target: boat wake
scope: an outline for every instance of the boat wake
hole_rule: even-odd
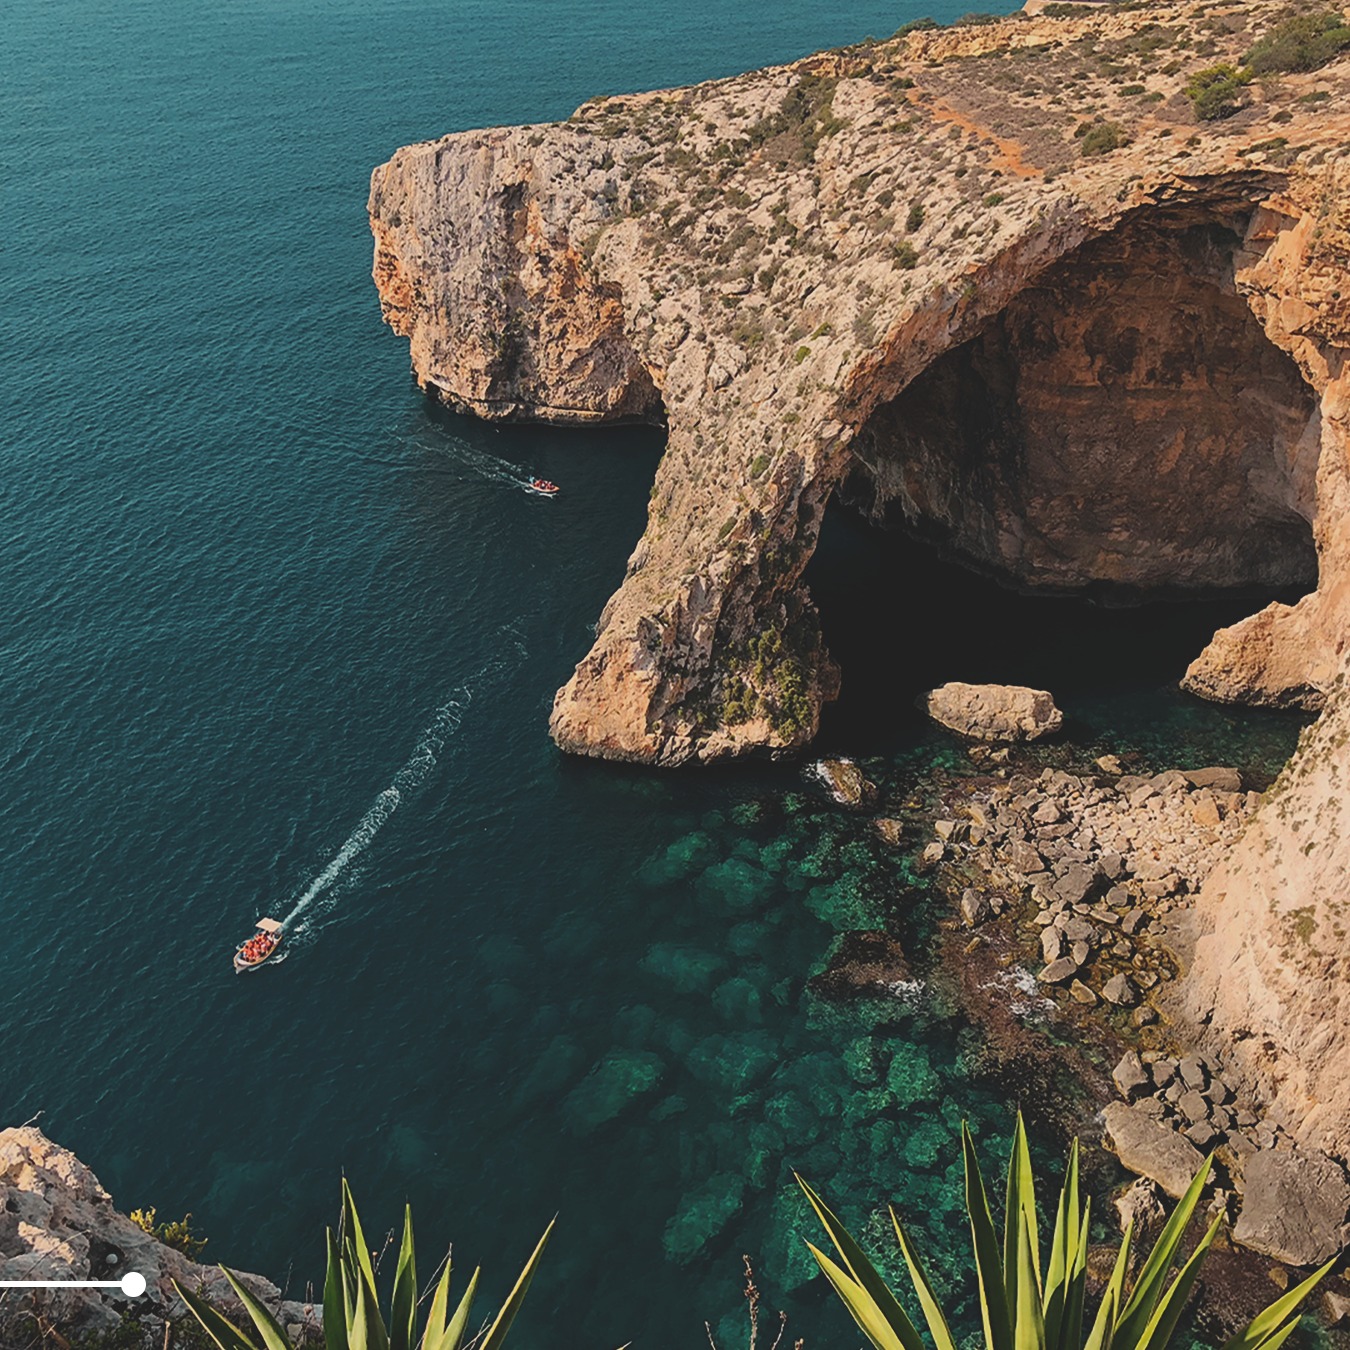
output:
[[[414,435],[407,440],[419,449],[432,451],[450,460],[476,477],[534,495],[551,495],[540,491],[535,486],[535,479],[516,465],[482,450],[451,434],[442,432],[432,440],[424,436]]]
[[[490,662],[472,676],[469,682],[455,688],[445,702],[436,710],[402,767],[396,772],[389,786],[381,791],[336,854],[309,883],[281,922],[292,947],[295,939],[313,934],[315,921],[332,906],[338,895],[334,888],[366,850],[406,798],[418,790],[436,766],[448,740],[457,732],[473,699],[473,686],[507,668],[505,655]],[[516,636],[513,646],[516,656],[524,657],[524,646]]]

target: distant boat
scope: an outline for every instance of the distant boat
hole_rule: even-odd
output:
[[[559,491],[559,487],[550,481],[542,478],[532,478],[529,485],[530,489],[539,494],[549,496],[556,495]]]
[[[270,918],[262,918],[257,922],[255,935],[236,950],[233,960],[233,966],[236,973],[243,973],[257,968],[272,959],[277,952],[283,940],[283,930],[280,922]]]

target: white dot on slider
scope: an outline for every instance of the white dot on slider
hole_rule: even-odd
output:
[[[141,1274],[136,1272],[129,1272],[120,1279],[122,1291],[127,1297],[138,1298],[146,1292],[147,1285],[145,1277]]]

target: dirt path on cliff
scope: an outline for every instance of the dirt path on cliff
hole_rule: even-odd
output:
[[[909,102],[916,108],[931,116],[934,121],[954,125],[996,148],[998,154],[990,161],[1019,177],[1026,178],[1041,176],[1043,170],[1027,163],[1023,156],[1024,146],[1016,140],[999,136],[988,127],[922,89],[908,91]]]

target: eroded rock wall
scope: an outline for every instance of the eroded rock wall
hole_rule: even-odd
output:
[[[465,133],[403,150],[374,173],[370,206],[382,303],[428,393],[486,416],[593,422],[665,415],[670,428],[644,535],[582,661],[554,704],[552,735],[571,752],[665,764],[795,750],[810,740],[839,681],[802,580],[828,496],[876,452],[886,413],[916,380],[941,385],[944,358],[964,347],[966,368],[929,411],[987,381],[1010,416],[944,445],[890,428],[885,488],[965,544],[969,555],[1034,584],[1212,585],[1310,583],[1309,522],[1317,551],[1317,593],[1221,634],[1188,678],[1206,696],[1313,705],[1328,685],[1341,636],[1345,397],[1340,384],[1344,326],[1326,222],[1345,206],[1337,161],[1350,137],[1348,62],[1252,90],[1236,117],[1198,126],[1182,93],[1196,24],[1203,16],[1213,59],[1238,56],[1278,9],[1258,3],[1193,14],[1171,7],[1074,18],[1023,18],[869,44],[697,88],[594,101],[563,125]],[[1079,154],[1083,106],[1117,122],[1128,143],[1098,157]]]

